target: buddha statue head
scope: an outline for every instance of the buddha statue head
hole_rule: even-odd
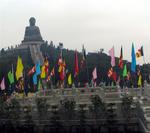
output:
[[[31,17],[29,20],[30,26],[35,26],[36,21],[34,17]]]

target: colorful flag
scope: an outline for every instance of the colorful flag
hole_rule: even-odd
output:
[[[121,48],[119,61],[119,65],[118,66],[121,70],[123,67],[123,54],[122,45]]]
[[[108,77],[110,78],[113,74],[113,68],[110,68],[108,71]]]
[[[34,66],[29,70],[28,75],[28,76],[33,75],[31,74],[35,73],[36,69],[36,67]]]
[[[4,76],[3,78],[0,85],[1,90],[5,90],[6,86],[5,88],[5,81]]]
[[[58,70],[59,73],[62,71],[63,67],[62,63],[61,65],[60,63]]]
[[[109,50],[109,54],[111,57],[111,66],[114,67],[115,65],[115,57],[114,53],[115,55],[114,50],[114,46]]]
[[[83,68],[84,68],[84,67],[86,64],[86,51],[84,47],[84,44],[82,47],[82,56],[81,63],[80,67]]]
[[[116,83],[117,79],[117,73],[114,71],[112,75],[112,78]]]
[[[136,57],[138,58],[142,56],[144,56],[143,47],[142,45],[140,49],[138,49],[138,51],[136,53]]]
[[[125,63],[123,71],[123,77],[126,77],[127,75],[127,68]]]
[[[77,50],[75,50],[75,54],[74,67],[74,76],[75,78],[78,74],[79,73],[78,60]]]
[[[63,62],[61,57],[59,57],[58,61],[58,65],[62,64],[62,62]]]
[[[37,85],[37,76],[35,72],[33,76],[33,81],[34,85]]]
[[[55,70],[53,66],[53,70],[52,68],[50,75],[53,76],[55,75]]]
[[[47,82],[51,80],[51,75],[48,75],[46,80]]]
[[[140,73],[138,80],[138,86],[141,87],[142,85],[142,77]]]
[[[48,74],[49,66],[49,62],[47,58],[47,56],[44,61],[45,69],[45,73]]]
[[[36,75],[40,75],[41,73],[41,68],[40,63],[39,61],[36,65]]]
[[[71,72],[68,77],[68,84],[71,85],[72,83],[72,79]]]
[[[62,64],[63,62],[63,55],[62,50],[61,48],[60,55],[58,61],[58,65]]]
[[[42,89],[42,85],[40,79],[38,82],[38,91]]]
[[[9,71],[8,74],[9,83],[12,84],[14,83],[14,76],[13,72]]]
[[[41,77],[42,79],[46,77],[45,66],[44,64],[41,69]]]
[[[97,71],[96,67],[95,67],[92,73],[93,79],[93,80],[97,79]]]
[[[63,62],[59,67],[60,79],[63,80],[65,79],[65,70],[66,64],[64,60]]]
[[[132,72],[136,72],[136,59],[134,47],[134,44],[132,42],[132,51],[131,55],[132,57],[131,70]]]
[[[23,77],[23,71],[24,67],[23,66],[22,59],[18,56],[17,66],[16,71],[16,77],[17,81],[20,77]]]

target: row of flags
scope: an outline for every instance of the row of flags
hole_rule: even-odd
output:
[[[14,77],[13,64],[12,66],[12,70],[9,71],[7,75],[9,82],[9,83],[11,86],[14,82],[15,84],[15,77],[16,75],[16,80],[19,80],[19,78],[23,77],[23,70],[24,68],[21,57],[19,55],[18,57],[16,70],[15,75]],[[0,86],[1,90],[5,90],[6,88],[5,83],[5,79],[4,76],[0,84]]]
[[[40,61],[38,62],[28,71],[27,76],[31,76],[32,75],[33,80],[33,84],[36,85],[40,86],[40,80],[38,83],[38,77],[40,77],[42,79],[46,79],[46,81],[48,81],[52,78],[51,77],[55,75],[55,67],[53,67],[51,71],[49,71],[49,67],[50,67],[48,59],[47,60],[47,56],[44,61],[44,65],[43,63],[41,66]],[[14,83],[15,81],[15,75],[17,81],[22,77],[24,76],[23,73],[24,68],[22,60],[20,56],[18,56],[17,63],[16,71],[14,77],[14,72],[13,67],[12,65],[12,70],[9,71],[7,75],[10,85]],[[59,77],[60,75],[60,80],[62,81],[65,79],[66,75],[66,65],[65,58],[64,60],[62,53],[62,49],[57,63],[58,67]],[[117,75],[115,71],[113,69],[115,66],[115,55],[114,46],[109,50],[109,54],[111,58],[111,67],[108,71],[108,77],[111,78],[115,81],[117,80]],[[132,44],[132,48],[131,55],[132,59],[131,66],[131,70],[132,72],[136,72],[136,58],[138,58],[142,56],[144,56],[143,47],[143,46],[139,49],[138,49],[137,53],[135,53],[134,46],[134,44]],[[73,81],[72,79],[77,77],[79,73],[79,69],[78,54],[77,50],[75,50],[74,63],[74,73],[73,77],[71,73],[70,72],[67,78],[69,86],[70,85],[72,85]],[[128,73],[126,64],[123,64],[123,50],[121,45],[120,55],[119,59],[118,68],[123,69],[123,73],[122,76],[125,77],[127,76],[127,72]],[[87,65],[86,59],[87,59],[86,55],[86,51],[83,44],[82,52],[81,69],[85,63]],[[97,68],[95,67],[92,73],[92,79],[96,84],[97,74]],[[0,81],[0,86],[1,90],[5,90],[5,79],[4,76],[1,82]]]
[[[141,57],[143,56],[144,58],[143,46],[141,46],[141,47],[135,54],[134,44],[132,43],[131,58],[131,72],[136,73],[136,59]],[[108,77],[113,79],[115,82],[117,78],[115,77],[117,77],[116,73],[113,68],[116,66],[115,61],[115,55],[114,46],[109,50],[109,54],[111,58],[111,67],[108,71]],[[123,49],[121,45],[120,55],[119,59],[118,68],[121,70],[123,70],[123,72],[121,76],[123,77],[127,77],[128,75],[127,67],[126,64],[123,64]],[[142,78],[141,80],[141,74],[140,72],[139,77],[138,84],[142,84],[141,83]]]
[[[136,58],[140,58],[140,57],[144,56],[143,47],[142,45],[140,49],[138,49],[138,50],[135,54],[134,45],[132,42],[132,48],[131,55],[132,59],[131,64],[131,71],[135,72],[136,70]],[[111,66],[114,67],[115,65],[115,55],[114,46],[109,50],[109,54],[111,58]],[[123,50],[121,45],[121,49],[120,54],[118,67],[121,69],[123,68]]]

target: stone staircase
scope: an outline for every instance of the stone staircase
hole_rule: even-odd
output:
[[[35,65],[39,60],[41,65],[42,64],[44,63],[44,59],[42,55],[42,52],[40,50],[40,45],[30,45],[29,47],[30,49],[31,57]]]
[[[142,122],[145,126],[148,133],[149,132],[150,133],[150,101],[145,99],[141,99],[143,100],[139,100],[140,104],[140,118]]]

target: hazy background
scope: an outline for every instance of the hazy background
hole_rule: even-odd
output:
[[[136,51],[142,44],[144,47],[145,58],[146,62],[150,62],[150,23],[150,0],[0,0],[0,49],[13,45],[20,44],[24,36],[25,26],[29,25],[28,21],[31,16],[35,17],[37,22],[36,25],[40,27],[41,34],[44,40],[53,41],[57,46],[59,42],[63,42],[65,48],[81,50],[83,43],[88,51],[96,51],[100,49],[100,48],[104,48],[104,52],[107,53],[110,48],[114,45],[115,49],[115,55],[118,56],[120,55],[120,48],[123,44],[124,59],[131,61],[131,45],[134,41]]]

